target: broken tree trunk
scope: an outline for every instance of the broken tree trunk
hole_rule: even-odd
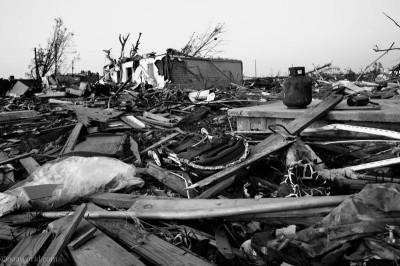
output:
[[[294,142],[294,140],[288,140],[284,137],[278,134],[273,134],[254,147],[245,161],[232,167],[227,168],[208,177],[196,183],[188,188],[191,189],[198,187],[204,187],[232,175],[241,169],[252,164],[262,158]],[[326,114],[330,110],[343,100],[341,95],[332,95],[313,108],[307,111],[300,117],[289,123],[286,127],[292,135],[296,135],[306,128],[319,118]]]

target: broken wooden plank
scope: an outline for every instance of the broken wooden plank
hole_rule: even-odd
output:
[[[138,195],[118,193],[113,193],[107,192],[105,193],[98,193],[90,197],[89,200],[94,203],[101,206],[114,208],[117,209],[129,209],[136,201],[137,200],[142,198],[149,199],[170,200],[175,198],[169,197],[165,197],[145,195]]]
[[[22,110],[24,111],[20,111],[4,112],[0,113],[0,122],[14,121],[20,119],[29,118],[33,118],[39,116],[38,112],[33,110]]]
[[[141,129],[146,128],[145,124],[133,116],[131,115],[127,115],[129,116],[122,116],[120,119],[125,123],[131,127],[135,129]]]
[[[394,158],[378,161],[372,162],[364,164],[353,166],[347,167],[354,171],[358,171],[376,168],[380,167],[384,167],[393,165],[398,164],[400,163],[400,157],[396,157]]]
[[[162,122],[171,123],[171,120],[162,116],[148,112],[143,112],[143,117],[157,121]]]
[[[51,235],[50,232],[40,234],[26,237],[21,240],[7,256],[3,261],[1,265],[18,265],[20,266],[29,265],[33,262],[37,262],[37,255],[42,249]]]
[[[68,244],[68,248],[74,250],[78,249],[81,246],[90,239],[94,237],[94,234],[97,230],[97,228],[92,228],[80,236],[70,243]]]
[[[127,212],[136,215],[136,217],[146,219],[196,219],[207,218],[226,217],[234,215],[251,214],[304,209],[322,207],[337,206],[349,196],[323,196],[319,197],[285,198],[240,199],[179,199],[172,201],[140,200],[136,201]]]
[[[99,230],[95,230],[93,237],[75,249],[68,246],[73,262],[77,266],[97,266],[101,265],[108,266],[132,266],[130,265],[144,266],[145,264],[138,259],[133,253],[129,252],[108,236]],[[83,218],[76,229],[72,239],[73,242],[84,234],[91,230],[97,229],[93,225]]]
[[[175,132],[177,133],[173,133],[165,137],[159,141],[148,147],[140,152],[140,154],[146,153],[146,152],[159,146],[171,140],[180,134],[181,133]]]
[[[237,176],[236,174],[230,177],[219,182],[213,186],[206,190],[197,197],[195,198],[202,199],[209,199],[216,195],[228,187],[233,184]]]
[[[37,232],[37,228],[25,227],[12,227],[5,223],[0,222],[0,240],[13,241],[19,241],[24,237],[32,235]]]
[[[81,131],[83,127],[84,126],[82,122],[78,122],[71,133],[68,139],[60,153],[60,155],[70,152],[71,152],[76,144],[79,137]]]
[[[290,141],[278,134],[273,134],[257,145],[251,151],[247,159],[241,163],[218,172],[190,186],[190,189],[198,187],[203,187],[222,179],[232,175],[239,170],[280,149],[293,142],[294,141]],[[293,135],[297,135],[299,133],[325,114],[339,103],[341,102],[343,95],[332,95],[312,109],[308,110],[298,118],[289,123],[286,127],[289,132]]]
[[[137,118],[143,122],[147,123],[148,124],[164,127],[168,128],[172,128],[176,126],[175,125],[174,123],[165,122],[151,119],[143,117],[144,116],[138,116]]]
[[[46,251],[42,256],[49,259],[42,260],[37,264],[42,266],[47,265],[52,265],[56,262],[56,258],[61,254],[71,238],[76,228],[82,219],[84,215],[87,208],[86,204],[80,205],[71,218],[71,222],[63,224],[58,233]]]
[[[181,220],[186,220],[208,218],[229,217],[229,216],[282,211],[296,210],[321,207],[337,206],[350,196],[320,196],[318,197],[286,198],[239,199],[182,199],[180,198],[172,200],[137,200],[128,211],[87,211],[83,217],[93,219],[112,218],[125,219],[131,217],[136,217],[140,219],[158,219]],[[62,211],[57,212],[45,212],[39,213],[42,217],[54,219],[70,215],[74,212]]]
[[[91,108],[74,105],[67,105],[64,107],[74,111],[77,117],[79,122],[83,123],[87,127],[90,123],[90,121],[95,121],[107,123],[109,119],[116,118],[122,115],[124,113],[122,112],[116,111],[112,109],[105,109]]]
[[[129,138],[130,140],[130,148],[137,161],[140,166],[142,163],[141,157],[138,149],[138,145],[136,141],[131,137]]]
[[[149,162],[146,167],[144,172],[150,175],[174,191],[185,197],[189,198],[193,198],[197,196],[197,192],[193,190],[190,191],[186,189],[188,185],[187,181],[189,181],[182,176],[173,172],[166,170],[153,163]]]
[[[230,244],[224,227],[223,225],[219,225],[215,231],[215,238],[218,251],[227,259],[229,260],[233,259],[235,255],[234,255]]]
[[[118,239],[133,251],[156,265],[166,266],[175,265],[191,265],[196,266],[200,265],[209,266],[212,264],[189,253],[159,238],[155,235],[149,233],[121,219],[97,219],[95,220],[91,220],[95,225],[108,234]],[[101,210],[101,208],[97,208],[97,210]]]
[[[34,171],[40,167],[40,165],[36,160],[31,157],[26,157],[28,158],[23,158],[19,160],[22,165],[25,169],[29,175],[33,173]]]
[[[38,152],[35,150],[34,150],[28,153],[22,154],[12,158],[7,159],[0,161],[0,165],[9,163],[14,161],[17,160],[24,158],[26,158]]]

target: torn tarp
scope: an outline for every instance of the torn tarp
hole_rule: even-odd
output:
[[[389,259],[400,258],[400,247],[396,244],[388,244],[388,241],[381,241],[389,235],[386,225],[396,225],[400,223],[400,184],[386,183],[388,184],[369,184],[359,193],[346,200],[320,221],[309,228],[303,230],[290,237],[286,237],[268,241],[256,236],[253,239],[253,248],[259,252],[277,257],[289,263],[297,265],[315,265],[336,265],[338,259],[343,258],[351,260],[355,258],[362,260],[370,258],[377,255],[384,259]]]

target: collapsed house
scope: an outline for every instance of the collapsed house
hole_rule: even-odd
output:
[[[132,82],[149,84],[154,87],[163,88],[167,83],[184,88],[189,88],[205,89],[212,86],[217,87],[223,87],[227,86],[231,83],[241,84],[243,81],[243,68],[242,61],[230,59],[213,58],[193,57],[187,56],[172,49],[168,49],[166,54],[156,56],[153,52],[140,58],[136,57],[128,60],[119,65],[111,63],[103,68],[105,80],[111,82],[125,82],[130,79]]]

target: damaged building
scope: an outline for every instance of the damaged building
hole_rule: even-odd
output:
[[[220,87],[229,86],[230,83],[242,84],[243,80],[243,68],[242,61],[238,60],[215,58],[191,57],[187,56],[172,49],[168,49],[166,54],[156,56],[154,53],[146,55],[141,58],[134,58],[120,64],[119,66],[115,64],[111,64],[104,67],[104,75],[107,81],[118,82],[126,82],[130,77],[132,82],[141,83],[147,83],[159,88],[163,88],[167,82],[182,88],[188,87],[201,89],[211,87],[209,86]]]

